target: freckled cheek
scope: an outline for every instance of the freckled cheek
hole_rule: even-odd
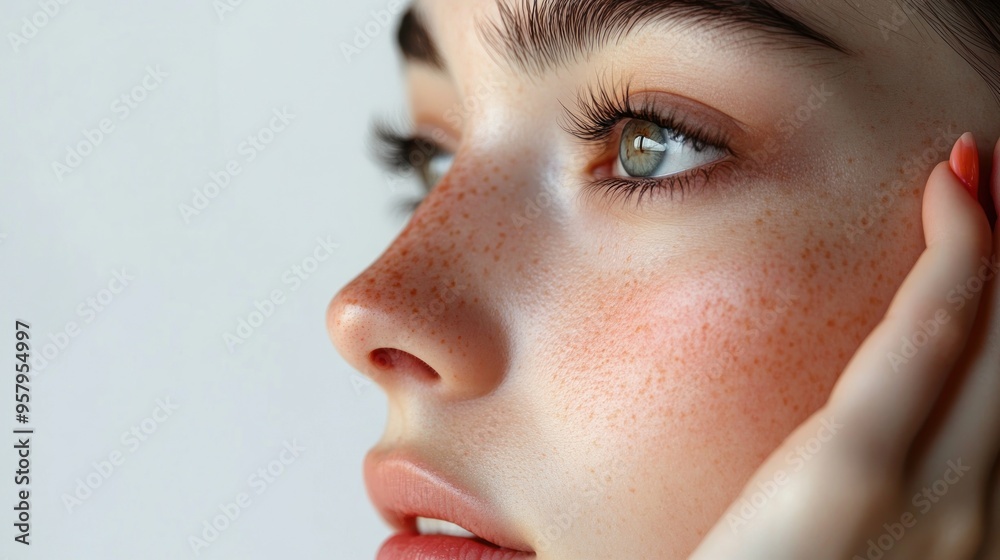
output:
[[[761,261],[677,274],[618,298],[606,294],[628,292],[628,287],[611,288],[603,283],[604,295],[594,294],[587,301],[601,300],[600,309],[588,309],[569,324],[551,330],[573,334],[574,338],[561,343],[563,348],[585,348],[589,351],[564,356],[557,369],[565,372],[558,383],[577,382],[588,400],[601,398],[610,419],[616,410],[637,406],[650,414],[646,418],[660,418],[660,424],[698,430],[698,438],[731,428],[748,435],[788,424],[776,421],[784,417],[800,418],[825,397],[842,361],[850,352],[859,334],[831,332],[827,321],[850,314],[852,294],[843,293],[839,305],[826,301],[832,296],[828,279],[795,273],[796,264],[777,260],[772,269],[787,268],[784,277],[761,271]],[[684,436],[673,432],[671,438]]]
[[[756,255],[722,269],[685,275],[686,280],[673,283],[670,291],[662,291],[650,308],[648,324],[659,325],[638,348],[660,349],[666,353],[646,351],[643,360],[656,364],[656,370],[669,373],[663,382],[663,391],[674,397],[669,401],[649,402],[650,407],[667,405],[687,414],[673,426],[700,436],[690,440],[717,452],[720,445],[752,456],[767,452],[824,402],[840,373],[878,317],[882,302],[891,296],[891,289],[872,288],[866,293],[848,278],[854,266],[838,269],[829,262],[837,255],[814,255],[804,258],[795,252]],[[866,285],[865,273],[859,273],[861,285]]]
[[[721,259],[711,266],[677,272],[669,277],[648,281],[641,289],[601,284],[601,292],[574,299],[581,313],[548,330],[568,336],[556,347],[587,350],[552,354],[547,369],[550,386],[541,390],[556,402],[567,441],[601,442],[577,451],[633,458],[635,482],[669,498],[677,507],[702,508],[708,516],[725,506],[760,462],[804,419],[822,405],[843,368],[880,313],[839,270],[814,266],[818,257],[799,259],[797,253],[743,255],[743,262]],[[692,486],[701,489],[698,496],[690,495]]]

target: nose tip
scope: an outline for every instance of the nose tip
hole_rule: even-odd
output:
[[[406,284],[379,272],[380,266],[375,265],[339,292],[331,301],[327,310],[327,328],[332,342],[347,362],[377,383],[388,393],[405,390],[422,392],[445,399],[466,399],[489,393],[501,383],[506,366],[506,355],[499,326],[478,302],[482,298],[470,298],[461,290],[430,289]]]

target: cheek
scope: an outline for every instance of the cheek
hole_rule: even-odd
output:
[[[651,525],[645,530],[631,529],[630,534],[655,535],[665,522],[678,555],[690,550],[727,507],[755,469],[795,427],[823,404],[842,369],[879,318],[921,248],[907,228],[853,241],[826,230],[812,231],[798,222],[790,222],[742,238],[780,240],[768,245],[745,242],[711,252],[706,248],[673,258],[674,265],[636,267],[670,273],[636,275],[625,270],[577,281],[576,289],[567,290],[556,313],[538,322],[537,339],[543,341],[531,372],[546,372],[535,379],[530,393],[552,399],[543,407],[555,411],[552,424],[564,442],[577,442],[566,465],[595,464],[597,472],[608,471],[616,458],[625,458],[629,468],[609,487],[607,499],[587,513],[597,519],[608,516],[608,510]]]

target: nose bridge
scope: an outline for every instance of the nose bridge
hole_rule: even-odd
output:
[[[498,207],[504,204],[496,184],[467,182],[468,175],[458,170],[448,175],[418,209],[408,225],[380,258],[334,297],[328,312],[328,329],[337,348],[355,368],[375,378],[388,392],[417,381],[423,390],[430,390],[448,398],[469,398],[491,392],[502,382],[507,366],[507,335],[502,324],[499,299],[491,288],[506,234],[499,230]],[[383,350],[403,351],[418,360],[383,360]],[[430,368],[436,376],[409,369]]]

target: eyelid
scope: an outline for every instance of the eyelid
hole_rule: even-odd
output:
[[[582,89],[577,96],[574,107],[563,104],[564,119],[560,126],[567,132],[589,146],[606,141],[618,131],[613,128],[625,118],[639,118],[660,125],[667,124],[690,137],[700,136],[692,133],[696,130],[702,132],[700,140],[727,150],[737,157],[749,148],[749,138],[754,129],[741,121],[722,112],[686,97],[665,91],[644,88],[634,91],[629,81],[614,83],[607,80],[600,80]]]

